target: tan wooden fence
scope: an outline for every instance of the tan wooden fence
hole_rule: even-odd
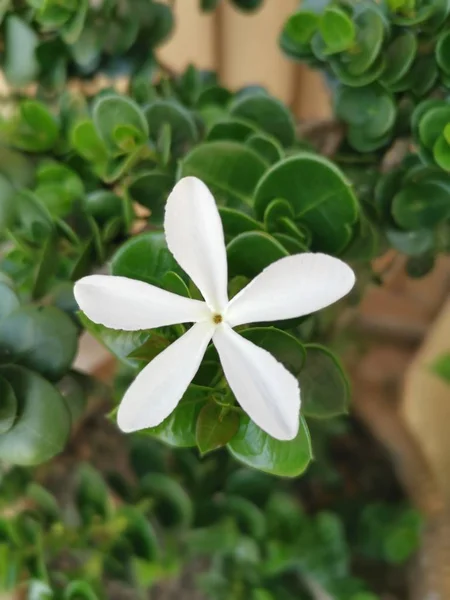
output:
[[[278,45],[278,38],[284,21],[298,6],[298,0],[265,0],[262,8],[255,13],[243,13],[234,8],[228,1],[224,0],[213,14],[203,14],[199,9],[199,0],[165,0],[174,6],[176,19],[176,27],[174,35],[166,45],[159,50],[160,59],[174,69],[181,70],[191,63],[199,67],[218,71],[222,82],[232,88],[253,84],[260,84],[291,106],[299,118],[310,120],[329,118],[330,113],[330,103],[326,89],[319,74],[286,58],[282,53]]]

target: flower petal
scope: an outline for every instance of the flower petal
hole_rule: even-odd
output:
[[[114,329],[121,329],[130,331],[155,328],[180,323],[201,321],[209,318],[210,312],[205,303],[180,296],[141,281],[119,276],[94,275],[83,278],[76,283],[74,289],[75,298],[80,308],[92,321]]]
[[[234,331],[227,324],[223,324],[216,329],[212,340],[218,351],[226,378],[241,407],[259,427],[276,439],[285,440],[293,439],[297,435],[299,424],[300,398],[300,391],[297,379],[279,362],[268,352],[247,340]]]
[[[309,314],[330,305],[344,296],[353,288],[355,276],[351,268],[339,259],[320,253],[304,253],[283,258],[271,264],[231,300],[226,315],[226,321],[232,326],[248,323],[288,319]]]
[[[123,398],[118,411],[118,425],[125,433],[155,426],[161,423],[176,407],[196,373],[200,365],[208,344],[211,339],[214,329],[213,323],[209,321],[195,324],[181,337],[162,352],[142,370],[128,389]]]
[[[198,287],[211,309],[220,312],[226,307],[228,301],[227,290],[227,262],[223,228],[214,198],[205,184],[200,180],[194,177],[185,177],[178,182],[169,196],[166,206],[165,221],[165,233],[168,246],[178,263]]]

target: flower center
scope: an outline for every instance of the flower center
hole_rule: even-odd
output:
[[[213,315],[213,321],[215,324],[219,324],[222,323],[223,319],[222,315],[218,314],[214,314],[216,315]]]

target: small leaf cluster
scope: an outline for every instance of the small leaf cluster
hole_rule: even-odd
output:
[[[336,153],[336,162],[351,163],[355,182],[369,164],[375,171],[375,177],[365,177],[370,215],[383,234],[386,243],[409,256],[408,271],[411,276],[422,276],[432,269],[436,254],[450,250],[448,220],[450,213],[448,194],[450,182],[449,105],[448,101],[449,75],[449,6],[447,2],[417,2],[387,0],[381,3],[368,0],[355,4],[344,1],[319,6],[307,5],[289,18],[280,37],[281,48],[293,59],[304,61],[325,72],[333,90],[335,115],[345,124],[345,140]]]
[[[401,565],[417,548],[422,523],[416,513],[401,504],[365,503],[355,511],[322,509],[312,514],[296,499],[293,483],[274,488],[273,477],[251,469],[237,468],[225,454],[216,453],[202,460],[189,452],[170,451],[146,436],[132,438],[129,453],[130,475],[100,472],[86,463],[78,465],[75,473],[65,470],[67,481],[59,482],[53,493],[30,479],[30,473],[16,468],[3,476],[0,527],[0,591],[11,591],[21,584],[30,594],[62,600],[77,598],[92,600],[111,597],[113,583],[124,592],[142,593],[196,568],[196,585],[213,600],[229,598],[261,600],[308,598],[310,590],[319,588],[339,600],[376,600],[378,596],[369,591],[368,585],[353,574],[352,559],[356,552],[375,565],[379,562]],[[348,522],[353,523],[357,522],[356,535],[347,533]],[[70,493],[61,495],[61,489],[69,487]]]
[[[49,460],[65,447],[72,427],[83,411],[90,385],[85,377],[71,369],[78,345],[78,327],[64,311],[55,306],[34,306],[30,304],[22,304],[11,282],[5,279],[0,281],[0,461],[24,465],[32,465]]]

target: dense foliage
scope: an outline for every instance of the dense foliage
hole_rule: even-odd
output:
[[[215,74],[191,68],[174,75],[159,63],[153,51],[170,35],[174,19],[169,5],[154,1],[0,0],[2,49],[1,64],[10,94],[0,108],[0,485],[0,589],[12,589],[26,580],[29,598],[93,599],[111,597],[110,581],[139,590],[140,597],[160,580],[180,575],[200,561],[203,587],[210,598],[264,600],[314,597],[317,586],[338,600],[374,600],[373,587],[359,579],[358,560],[400,564],[410,556],[419,541],[420,519],[400,498],[352,494],[346,489],[313,507],[299,501],[303,488],[271,476],[295,477],[303,473],[316,455],[303,485],[336,490],[336,467],[322,447],[332,418],[348,412],[350,386],[338,355],[355,337],[338,326],[348,307],[357,303],[368,282],[375,282],[370,261],[391,246],[408,257],[408,273],[417,277],[431,270],[437,253],[449,250],[450,72],[449,2],[311,2],[289,18],[279,40],[285,53],[324,71],[334,95],[335,112],[343,127],[343,138],[332,157],[324,158],[312,143],[301,138],[289,108],[258,86],[232,91],[223,87]],[[131,474],[101,473],[88,464],[77,465],[69,484],[69,502],[43,478],[40,486],[28,466],[44,463],[64,450],[86,415],[86,407],[98,394],[109,399],[104,414],[113,422],[117,405],[128,384],[149,361],[186,331],[183,325],[138,332],[113,331],[91,322],[79,311],[73,296],[73,281],[98,271],[140,279],[193,299],[200,293],[175,262],[166,245],[161,226],[166,198],[176,181],[184,175],[197,175],[212,189],[218,203],[227,241],[230,298],[267,265],[282,257],[311,250],[325,252],[351,263],[359,279],[351,296],[338,305],[309,317],[264,326],[240,328],[240,333],[276,356],[302,383],[302,419],[297,438],[280,443],[263,432],[241,411],[224,379],[215,349],[209,348],[199,372],[175,411],[160,426],[129,438]],[[100,341],[117,360],[116,379],[105,386],[73,368],[79,337],[85,330]],[[250,11],[262,3],[257,0],[232,0],[237,7]],[[448,379],[448,356],[433,368]],[[215,10],[219,0],[201,0],[202,10]]]

